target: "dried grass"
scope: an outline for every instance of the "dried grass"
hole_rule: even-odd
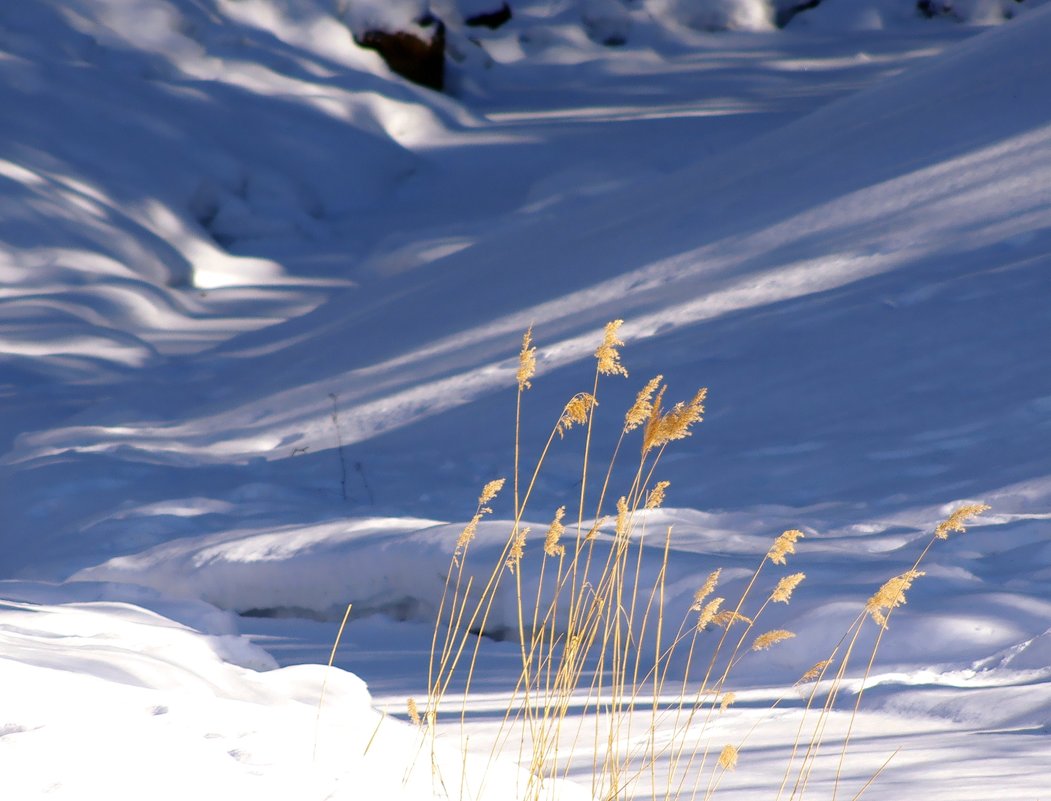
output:
[[[491,753],[516,753],[529,778],[522,798],[533,801],[548,797],[553,779],[563,778],[583,753],[591,753],[592,795],[599,801],[638,797],[648,782],[652,800],[712,798],[725,774],[746,763],[748,736],[720,749],[710,741],[713,716],[729,715],[737,696],[727,686],[740,660],[796,637],[783,627],[757,633],[756,626],[772,604],[788,604],[806,577],[802,571],[768,579],[769,569],[786,565],[805,533],[793,528],[776,537],[734,602],[715,594],[722,569],[713,569],[699,586],[688,609],[669,609],[666,583],[673,532],[650,544],[645,522],[664,502],[669,482],[654,479],[666,447],[689,436],[705,416],[706,388],[664,410],[667,389],[660,374],[646,383],[625,415],[620,436],[598,488],[589,486],[593,430],[602,377],[628,376],[621,359],[620,319],[607,324],[597,349],[592,390],[575,394],[557,416],[534,467],[524,473],[520,467],[522,400],[537,371],[532,327],[524,334],[519,355],[514,447],[513,519],[498,558],[480,575],[465,575],[464,564],[479,525],[505,483],[500,478],[484,486],[475,512],[454,545],[432,639],[426,709],[421,712],[409,698],[409,716],[434,743],[439,709],[456,676],[462,696],[460,722],[465,723],[466,699],[474,684],[478,652],[495,604],[513,598],[521,665]],[[987,509],[983,504],[963,505],[938,526],[911,570],[889,580],[872,596],[837,645],[792,685],[807,698],[777,799],[803,798],[827,731],[828,721],[847,678],[863,627],[871,620],[878,628],[861,682],[867,680],[892,613],[902,605],[930,547]],[[575,533],[566,529],[567,506],[555,510],[541,549],[528,549],[524,515],[552,445],[578,427],[585,428]],[[635,470],[612,510],[603,509],[624,437],[642,428]],[[838,793],[844,758],[861,696],[859,691],[842,745],[832,798]],[[656,577],[643,575],[646,551],[660,556]],[[524,593],[522,577],[527,570],[539,581],[534,592]],[[657,764],[667,780],[663,790],[656,787]],[[586,510],[589,490],[598,501]]]

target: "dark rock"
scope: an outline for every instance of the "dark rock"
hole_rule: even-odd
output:
[[[355,40],[359,46],[376,50],[392,71],[417,84],[440,91],[444,85],[445,24],[430,13],[415,22],[424,31],[434,27],[429,39],[407,32],[401,31],[393,33],[379,30],[369,30]]]
[[[508,2],[503,2],[500,8],[494,11],[481,13],[468,17],[464,21],[467,26],[478,27],[486,27],[492,29],[497,29],[512,18],[512,12]]]
[[[775,23],[778,28],[784,28],[799,13],[816,8],[820,5],[822,0],[801,0],[801,1],[787,6],[779,7],[776,10]]]

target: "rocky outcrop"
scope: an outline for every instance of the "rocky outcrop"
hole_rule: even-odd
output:
[[[360,36],[354,36],[358,45],[377,51],[392,71],[417,84],[440,91],[444,86],[445,50],[446,37],[444,22],[429,13],[415,21],[413,30],[392,32],[380,30],[367,30]]]

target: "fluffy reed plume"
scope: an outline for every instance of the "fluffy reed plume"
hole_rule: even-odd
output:
[[[950,532],[958,532],[962,533],[966,531],[965,522],[987,511],[990,507],[984,504],[970,504],[961,507],[956,510],[945,520],[938,525],[935,531],[935,538],[947,540]]]
[[[877,624],[886,629],[887,624],[887,616],[891,610],[906,603],[905,592],[910,589],[913,582],[916,578],[923,576],[925,572],[912,569],[887,581],[867,602],[865,609]]]
[[[564,432],[570,429],[575,425],[583,425],[587,423],[589,413],[597,404],[595,396],[589,393],[578,393],[571,398],[564,408],[562,415],[556,427],[558,433],[560,437],[564,436]]]
[[[616,536],[618,540],[626,538],[629,532],[630,524],[630,513],[626,497],[622,496],[618,500],[616,505],[617,513],[615,529]]]
[[[701,611],[704,601],[714,590],[721,574],[721,568],[715,570],[710,573],[700,588],[695,592],[691,611]]]
[[[734,624],[739,622],[751,625],[754,621],[750,618],[738,612],[730,610],[723,610],[715,615],[711,621],[713,625],[722,628],[728,628]]]
[[[524,547],[530,528],[525,528],[516,532],[509,549],[507,558],[505,563],[510,572],[514,574],[519,566],[524,554]]]
[[[718,766],[725,770],[735,770],[738,759],[738,749],[732,745],[727,744],[723,748],[718,759]]]
[[[721,597],[717,597],[706,603],[700,611],[696,625],[697,630],[704,630],[711,625],[719,613],[720,607],[724,603],[725,599]]]
[[[618,348],[624,345],[623,341],[618,338],[617,332],[624,320],[618,319],[610,322],[605,326],[603,342],[595,352],[595,356],[598,361],[598,373],[605,375],[622,375],[627,377],[628,373],[621,363]]]
[[[418,727],[422,725],[422,720],[418,708],[417,703],[414,697],[409,697],[407,700],[407,711],[412,724]]]
[[[783,577],[778,583],[770,597],[772,602],[783,603],[788,603],[794,590],[805,579],[805,574],[801,572]]]
[[[653,396],[658,386],[663,379],[662,375],[658,374],[646,384],[638,394],[634,403],[625,416],[624,432],[629,432],[647,422],[651,415],[653,408]]]
[[[724,693],[720,705],[720,711],[726,711],[736,700],[736,694],[733,691]]]
[[[535,375],[536,367],[536,349],[532,344],[532,326],[530,326],[523,336],[522,345],[519,356],[519,367],[516,374],[519,392],[531,388],[531,378]]]
[[[667,389],[667,385],[663,385],[657,392],[656,395],[649,404],[649,415],[646,421],[643,436],[642,450],[645,454],[654,447],[660,428],[662,417],[663,399]]]
[[[480,521],[487,514],[492,514],[492,509],[486,505],[496,497],[505,484],[505,478],[489,481],[484,487],[478,499],[478,505],[476,512],[465,526],[457,540],[453,559],[455,563],[469,543],[475,538]]]
[[[478,500],[479,506],[483,506],[494,499],[502,489],[507,479],[501,478],[489,482],[485,485],[481,494]]]
[[[801,531],[795,530],[786,530],[775,541],[767,555],[771,562],[775,564],[786,565],[786,555],[795,554],[795,543],[805,536]]]
[[[644,436],[643,448],[644,452],[661,447],[672,441],[683,439],[691,435],[690,429],[694,424],[702,421],[705,410],[704,404],[707,394],[707,388],[700,388],[689,402],[679,402],[667,413],[661,415],[661,404],[665,389],[663,386],[654,401]]]
[[[834,660],[830,658],[818,662],[809,669],[797,680],[796,685],[804,684],[818,679],[831,664]]]
[[[564,556],[566,547],[559,542],[565,531],[565,527],[562,522],[567,507],[563,506],[556,510],[555,516],[545,536],[544,551],[549,556]]]
[[[477,528],[483,515],[483,512],[477,512],[465,526],[457,540],[454,555],[454,561],[475,537],[477,532]]]
[[[645,509],[652,509],[659,508],[663,503],[665,499],[665,494],[667,489],[670,485],[670,481],[662,480],[657,483],[652,490],[648,493],[645,504]]]
[[[795,634],[786,630],[772,630],[756,637],[752,644],[751,649],[754,652],[765,650],[776,644],[795,637]]]

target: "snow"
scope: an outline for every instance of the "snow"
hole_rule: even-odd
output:
[[[400,30],[427,10],[423,2],[329,4],[320,0],[45,0],[0,11],[0,174],[0,682],[9,689],[0,717],[0,766],[10,798],[520,798],[527,782],[514,747],[493,760],[520,653],[512,587],[500,589],[470,697],[446,700],[433,745],[406,721],[406,698],[424,698],[432,629],[453,547],[485,481],[510,475],[520,335],[532,324],[539,370],[523,400],[523,461],[534,459],[568,397],[591,388],[593,354],[606,321],[622,317],[628,378],[603,378],[592,452],[600,462],[612,452],[622,413],[646,379],[664,373],[673,401],[710,386],[707,419],[663,460],[658,477],[672,481],[666,506],[639,516],[640,589],[648,594],[662,564],[664,530],[673,529],[666,589],[668,609],[687,610],[703,576],[722,567],[725,595],[735,597],[780,530],[805,532],[789,568],[808,574],[796,597],[767,620],[797,635],[734,673],[739,701],[704,734],[720,745],[756,729],[717,797],[774,797],[801,718],[795,678],[826,653],[885,579],[909,569],[937,523],[963,503],[988,503],[992,510],[931,551],[867,678],[857,668],[830,723],[831,740],[855,729],[844,778],[851,796],[901,747],[865,798],[1033,799],[1045,792],[1051,710],[1051,470],[1048,463],[1051,230],[1051,86],[1044,80],[1051,9],[1038,2],[940,4],[930,20],[898,0],[827,1],[774,28],[781,5],[755,0],[513,2],[514,18],[499,29],[464,28],[463,19],[500,3],[432,2],[449,29],[449,95],[405,83],[352,38],[364,25]],[[523,521],[537,533],[580,492],[581,431],[555,443]],[[514,516],[508,490],[480,525],[465,566],[478,571],[499,558]],[[590,798],[591,754],[583,753],[545,797]],[[530,540],[519,576],[527,598],[537,593],[541,548]],[[673,775],[665,761],[633,791],[642,799]],[[833,745],[810,790],[832,796]],[[601,521],[594,544],[600,559],[614,545],[614,521]],[[347,604],[354,606],[331,668],[326,666]],[[860,716],[850,724],[854,696],[865,686]]]

